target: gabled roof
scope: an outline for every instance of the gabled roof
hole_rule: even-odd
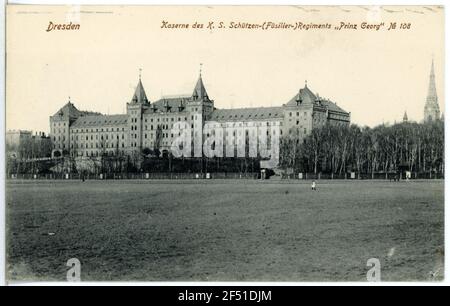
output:
[[[91,115],[87,116],[83,116],[78,118],[71,126],[73,128],[98,127],[96,126],[124,125],[127,123],[128,115]]]
[[[309,88],[305,85],[305,87],[299,90],[299,92],[285,105],[290,106],[295,106],[297,105],[297,101],[300,101],[301,104],[314,104],[317,98]]]
[[[202,99],[206,99],[208,100],[209,98],[203,83],[201,75],[200,75],[196,85],[193,92],[192,97],[195,99],[193,100]]]
[[[141,79],[140,78],[136,88],[136,89],[131,101],[133,103],[148,104],[149,102],[146,95]]]
[[[297,101],[300,101],[300,105],[312,105],[326,107],[328,110],[337,112],[348,113],[341,108],[335,103],[327,99],[316,96],[305,84],[305,87],[299,90],[299,92],[284,105],[289,106],[298,106]]]
[[[60,109],[53,115],[55,116],[78,117],[81,113],[70,101],[67,103]]]
[[[253,121],[280,118],[283,118],[283,111],[282,107],[262,107],[258,108],[249,108],[227,109],[217,109],[213,111],[210,120],[217,121],[242,121],[251,120]]]

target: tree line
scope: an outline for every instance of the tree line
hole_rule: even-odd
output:
[[[353,124],[348,126],[327,124],[320,128],[313,129],[310,135],[301,140],[293,136],[295,132],[281,138],[280,145],[280,166],[285,169],[290,168],[297,172],[342,174],[348,172],[354,172],[370,174],[381,172],[395,172],[400,170],[423,173],[444,173],[444,123],[441,119],[436,121],[423,123],[405,122],[391,125],[383,124],[373,128],[367,127],[361,127]]]
[[[439,120],[425,123],[405,122],[392,125],[383,124],[372,128],[354,125],[335,125],[329,124],[313,129],[311,133],[303,139],[294,131],[280,138],[280,168],[295,172],[344,174],[350,172],[355,172],[364,174],[385,173],[408,171],[419,173],[444,173],[444,121]],[[131,156],[120,154],[119,149],[111,155],[102,152],[99,157],[92,158],[94,168],[87,171],[114,172],[136,172],[149,171],[172,172],[260,172],[259,158],[244,157],[240,158],[201,158],[175,159],[169,154],[161,154],[158,144],[152,150],[147,148]],[[62,169],[78,172],[74,158],[69,156],[63,160],[28,162],[21,162],[22,159],[49,156],[52,143],[25,141],[16,148],[6,148],[17,153],[21,158],[14,156],[7,156],[7,173],[43,173],[55,171],[56,163],[67,165]]]

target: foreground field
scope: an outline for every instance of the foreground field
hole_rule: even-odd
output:
[[[316,192],[311,191],[309,183],[241,180],[197,181],[40,181],[7,182],[7,246],[8,278],[12,280],[65,280],[67,259],[75,257],[81,261],[81,277],[83,281],[138,280],[216,281],[366,281],[367,265],[367,259],[378,258],[381,263],[381,279],[385,281],[441,279],[443,274],[444,226],[444,181],[403,182],[351,181],[320,181]]]

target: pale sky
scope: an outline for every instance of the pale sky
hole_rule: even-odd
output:
[[[386,122],[401,121],[405,109],[410,120],[422,121],[432,56],[435,62],[436,84],[441,112],[444,106],[444,8],[432,7],[283,7],[260,6],[256,7],[179,7],[169,6],[161,7],[125,6],[77,7],[25,6],[7,7],[7,45],[6,128],[49,132],[49,117],[67,102],[69,96],[78,109],[113,114],[125,113],[125,105],[131,98],[138,80],[139,68],[142,68],[142,79],[148,98],[153,102],[163,95],[191,94],[199,74],[199,64],[203,63],[203,79],[210,98],[215,100],[216,108],[280,106],[294,96],[307,80],[309,89],[335,102],[351,114],[352,123],[372,126]],[[275,22],[331,23],[331,30],[307,30],[191,29],[160,29],[163,20],[173,23],[203,23],[223,21],[226,27],[231,21],[252,23]],[[385,23],[385,28],[378,30],[333,30],[341,21],[347,23]],[[80,24],[80,30],[46,32],[49,22],[66,23],[71,20]],[[390,22],[411,23],[411,28],[387,31]]]

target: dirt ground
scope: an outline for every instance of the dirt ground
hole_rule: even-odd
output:
[[[6,184],[7,260],[8,280],[45,280],[66,281],[67,259],[78,258],[81,263],[81,280],[86,281],[289,281],[366,281],[367,259],[376,258],[381,262],[381,281],[440,280],[443,276],[444,228],[444,182],[439,180],[400,182],[372,181],[318,181],[317,191],[310,191],[310,182],[304,181],[208,180],[144,181],[12,181]]]

